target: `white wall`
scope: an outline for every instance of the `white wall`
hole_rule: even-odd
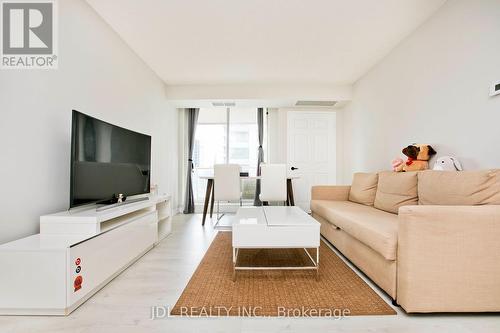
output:
[[[0,140],[1,144],[0,165],[0,243],[38,232],[38,221],[41,214],[67,209],[69,205],[70,140],[71,109],[76,109],[121,126],[152,135],[152,184],[157,183],[161,192],[177,195],[177,111],[166,103],[165,86],[161,81],[84,1],[74,0],[59,1],[59,69],[46,71],[38,70],[20,70],[0,71]]]
[[[449,0],[437,13],[398,46],[382,61],[356,83],[354,87],[353,100],[343,111],[344,115],[344,182],[349,183],[353,172],[389,169],[392,158],[403,155],[399,152],[405,146],[415,142],[432,144],[440,155],[456,155],[466,169],[489,168],[500,168],[499,146],[500,142],[500,96],[488,97],[489,84],[500,79],[500,0]]]

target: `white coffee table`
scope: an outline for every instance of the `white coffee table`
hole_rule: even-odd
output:
[[[266,206],[262,207],[240,207],[233,221],[232,232],[233,260],[233,280],[236,280],[236,272],[239,270],[316,270],[316,275],[319,279],[320,223],[296,206]],[[238,253],[239,249],[257,249],[288,248],[303,248],[313,264],[309,266],[291,267],[261,267],[237,266]],[[314,259],[306,249],[316,248],[316,259]]]

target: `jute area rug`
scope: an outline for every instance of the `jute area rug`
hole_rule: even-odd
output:
[[[303,270],[283,271],[239,271],[234,282],[233,277],[231,232],[219,232],[172,310],[170,315],[195,316],[305,317],[337,317],[353,315],[396,315],[395,311],[381,298],[322,241],[320,249],[320,279],[316,280],[316,272]],[[238,266],[299,266],[310,265],[309,259],[302,249],[250,249],[239,251]]]

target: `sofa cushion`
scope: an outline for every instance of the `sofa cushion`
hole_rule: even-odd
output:
[[[418,205],[417,180],[417,172],[390,172],[380,172],[378,176],[378,182],[376,195],[374,205],[374,207],[388,212],[397,214],[399,207],[406,205]]]
[[[354,173],[353,179],[349,194],[349,201],[359,203],[364,205],[373,206],[377,189],[378,175],[377,173]]]
[[[316,214],[322,217],[337,227],[343,230],[351,236],[362,242],[388,260],[396,260],[398,216],[376,209],[372,207],[347,201],[311,200],[311,210]]]
[[[419,204],[424,205],[474,205],[495,204],[500,205],[500,170],[462,171],[441,171],[427,170],[418,174],[418,184]]]

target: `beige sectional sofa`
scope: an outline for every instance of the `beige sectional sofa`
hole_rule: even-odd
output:
[[[352,186],[316,186],[312,188],[311,208],[313,217],[320,221],[322,235],[408,312],[483,312],[500,311],[500,170],[493,170],[453,172],[452,171],[427,171],[401,173],[387,172],[354,174]]]

